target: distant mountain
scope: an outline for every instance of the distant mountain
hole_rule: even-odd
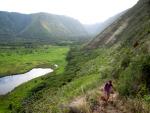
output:
[[[103,24],[104,23],[98,23],[94,24],[88,24],[90,25],[86,24],[84,26],[90,36],[94,37],[95,36],[98,34]]]
[[[117,92],[117,97],[112,98],[113,104],[109,103],[103,110],[104,111],[111,111],[115,113],[121,112],[128,113],[149,113],[150,99],[150,0],[140,0],[135,6],[130,9],[118,19],[106,28],[101,32],[91,41],[87,44],[80,46],[72,47],[69,52],[66,58],[67,64],[64,71],[60,74],[61,73],[54,73],[53,72],[54,76],[48,75],[41,82],[37,82],[36,87],[31,87],[26,96],[17,96],[18,90],[7,95],[4,97],[8,100],[4,101],[2,96],[2,104],[7,106],[2,106],[0,110],[8,112],[30,113],[45,112],[58,113],[89,112],[89,111],[93,113],[96,112],[100,113],[102,111],[101,106],[102,106],[99,96],[100,89],[107,80],[112,80],[115,87],[115,96]],[[30,29],[32,30],[32,26]],[[12,100],[16,100],[15,102]],[[85,109],[85,105],[87,106]]]
[[[98,48],[98,47],[106,45],[107,46],[111,46],[117,43],[124,43],[132,45],[132,44],[137,43],[142,43],[142,39],[146,44],[146,39],[147,41],[150,37],[150,1],[148,0],[140,0],[137,4],[123,15],[117,20],[114,22],[109,26],[102,32],[101,32],[87,45],[89,49],[90,48]]]
[[[53,43],[57,43],[63,41],[72,41],[83,40],[88,38],[88,35],[86,31],[80,22],[74,19],[69,17],[51,14],[45,13],[26,14],[14,13],[5,12],[1,11],[0,14],[0,43],[10,43],[23,42],[25,43],[30,42]]]
[[[116,20],[120,18],[118,17],[122,17],[120,16],[122,15],[127,11],[124,11],[114,16],[109,18],[103,22],[90,25],[86,25],[86,23],[84,26],[87,31],[91,37],[92,36],[95,37],[97,35],[110,25]]]

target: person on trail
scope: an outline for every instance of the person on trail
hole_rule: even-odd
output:
[[[106,102],[108,102],[109,96],[110,98],[110,94],[111,92],[113,87],[112,82],[110,79],[105,85],[104,88],[104,93]]]

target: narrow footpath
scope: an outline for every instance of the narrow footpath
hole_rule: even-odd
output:
[[[123,103],[120,99],[119,101],[119,93],[116,91],[114,91],[111,95],[107,104],[106,103],[102,98],[103,93],[103,89],[104,85],[103,85],[99,88],[97,89],[99,90],[97,90],[99,94],[98,104],[97,104],[91,108],[89,106],[87,103],[86,98],[86,96],[84,96],[78,97],[71,102],[68,106],[70,110],[69,109],[69,113],[128,113],[123,105]]]

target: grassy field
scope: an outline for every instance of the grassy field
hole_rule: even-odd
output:
[[[101,48],[93,50],[85,50],[81,51],[81,50],[77,48],[73,49],[70,50],[67,57],[68,65],[67,65],[63,74],[49,77],[46,81],[49,85],[46,89],[42,89],[29,99],[23,106],[24,106],[22,110],[25,112],[29,112],[38,113],[36,112],[46,113],[50,112],[51,113],[68,113],[59,108],[62,105],[66,105],[73,100],[79,96],[85,95],[88,91],[92,90],[98,87],[102,84],[107,80],[114,79],[116,80],[115,85],[116,90],[120,93],[121,96],[124,96],[135,95],[135,97],[140,96],[139,100],[143,99],[145,103],[149,101],[149,97],[147,92],[147,88],[145,86],[146,79],[141,82],[140,81],[139,77],[140,79],[144,73],[144,75],[148,74],[150,59],[148,58],[150,58],[148,53],[142,53],[143,49],[138,52],[134,50],[131,48],[125,47],[121,47],[118,45],[115,47],[109,48]],[[134,88],[134,84],[135,84],[140,87],[140,91],[138,91]],[[145,94],[145,97],[141,96]],[[136,107],[133,109],[137,110]],[[48,83],[48,81],[52,81],[50,82]]]
[[[101,50],[93,53],[96,53],[94,54],[90,54],[76,50],[77,49],[71,49],[68,54],[67,57],[68,64],[65,68],[65,69],[64,73],[60,74],[57,74],[57,72],[54,76],[50,76],[48,77],[43,81],[48,85],[45,87],[40,89],[38,92],[34,93],[36,95],[31,95],[30,98],[26,99],[24,103],[23,102],[23,107],[19,110],[22,112],[31,112],[35,113],[37,112],[46,113],[50,112],[51,113],[65,113],[60,109],[60,105],[67,105],[70,101],[78,96],[83,95],[88,91],[94,88],[98,87],[103,83],[99,72],[98,73],[97,68],[94,68],[94,70],[88,70],[90,69],[86,66],[93,66],[90,64],[94,61],[95,64],[95,60],[91,60],[93,59],[97,59],[102,63],[107,65],[107,60],[103,57],[102,59],[101,57],[97,58],[97,55],[95,55],[102,51]],[[101,56],[105,56],[105,52],[104,54],[101,54]]]
[[[65,62],[64,60],[69,49],[66,47],[60,46],[62,47],[56,46],[40,46],[42,47],[33,48],[29,48],[19,47],[11,49],[10,48],[0,49],[0,77],[4,76],[9,75],[20,73],[23,73],[35,67],[50,67],[54,65],[55,64],[59,65],[61,67]]]
[[[67,55],[66,60],[61,60],[65,62],[64,64],[62,61],[62,68],[58,68],[55,72],[46,76],[40,77],[18,87],[14,91],[7,95],[0,98],[0,112],[5,113],[13,112],[14,113],[18,112],[19,113],[38,113],[36,112],[45,113],[67,113],[66,111],[62,111],[60,108],[61,105],[67,105],[73,100],[79,96],[86,95],[90,91],[100,86],[105,81],[109,79],[115,79],[116,81],[115,85],[117,90],[122,96],[135,95],[141,96],[144,95],[146,96],[140,98],[145,102],[149,102],[149,97],[144,83],[148,81],[141,83],[139,81],[143,74],[148,74],[150,58],[148,53],[142,52],[143,50],[141,49],[138,51],[131,48],[119,46],[118,45],[111,48],[101,48],[93,50],[80,50],[80,47],[71,47],[71,48]],[[140,91],[136,91],[135,90],[136,94],[133,93],[134,85],[138,80],[137,84],[140,88]],[[131,74],[134,75],[134,77],[131,77]],[[90,95],[91,97],[94,95]],[[68,109],[63,109],[66,110]]]
[[[23,48],[17,48],[12,50],[8,49],[1,49],[0,58],[0,71],[1,75],[6,75],[18,73],[22,73],[31,69],[34,67],[53,67],[54,64],[57,64],[59,67],[52,73],[42,77],[39,77],[21,85],[21,86],[18,87],[10,93],[4,96],[0,96],[0,113],[18,112],[19,109],[21,109],[22,103],[24,100],[40,90],[40,89],[44,88],[48,86],[47,83],[50,81],[46,81],[49,76],[55,76],[56,74],[60,74],[64,72],[64,68],[67,63],[66,60],[66,56],[69,50],[69,47],[55,46],[41,46],[41,47],[29,49]]]
[[[78,66],[83,64],[78,62],[79,64],[77,67],[76,62],[77,64],[77,60],[85,62],[88,58],[82,59],[81,54],[73,50],[71,50],[67,56],[68,65],[66,65],[65,56],[63,57],[61,62],[62,64],[61,68],[58,68],[55,72],[42,77],[37,78],[26,83],[18,87],[13,91],[7,95],[5,96],[0,97],[0,112],[4,113],[17,112],[45,112],[60,112],[59,105],[63,103],[65,104],[66,103],[74,98],[79,95],[81,95],[85,92],[82,90],[87,91],[95,87],[99,86],[101,80],[99,75],[97,72],[89,73],[83,74],[85,75],[78,76],[76,76],[81,74],[75,74],[79,67]],[[67,54],[68,49],[67,47],[66,52]],[[56,63],[59,65],[61,64]]]

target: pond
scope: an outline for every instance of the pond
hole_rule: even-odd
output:
[[[33,68],[33,69],[26,73],[22,74],[13,75],[0,78],[0,95],[4,95],[8,93],[9,92],[10,92],[16,87],[26,82],[28,82],[28,81],[33,79],[47,74],[53,72],[53,69],[49,68]]]

